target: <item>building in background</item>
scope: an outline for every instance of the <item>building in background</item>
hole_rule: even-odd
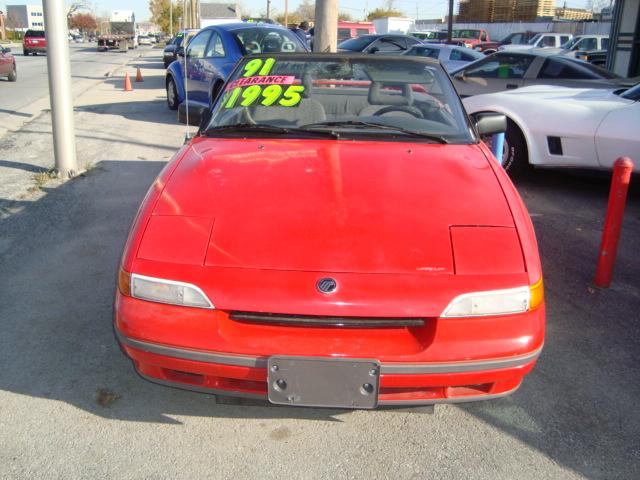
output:
[[[556,19],[561,20],[575,21],[592,20],[594,17],[593,12],[585,9],[575,8],[569,8],[565,7],[555,8],[555,15]]]
[[[516,22],[533,22],[541,20],[552,20],[556,15],[555,0],[460,0],[459,7],[459,12],[456,21],[463,23],[488,23],[503,22],[507,23]]]
[[[201,2],[200,3],[200,27],[203,28],[207,26],[228,23],[232,23],[241,21],[240,11],[237,4],[233,3]]]
[[[41,30],[44,29],[44,22],[43,9],[41,5],[7,5],[6,10],[6,28],[23,32],[29,29]]]

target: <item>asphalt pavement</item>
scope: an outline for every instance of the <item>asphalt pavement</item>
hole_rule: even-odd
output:
[[[47,57],[43,54],[23,56],[21,46],[12,45],[12,54],[15,58],[18,74],[18,82],[9,82],[5,79],[0,79],[0,136],[11,130],[17,129],[26,121],[30,121],[42,111],[50,108],[49,102]],[[96,84],[132,58],[137,57],[150,48],[144,47],[124,53],[115,51],[107,52],[97,52],[95,44],[83,44],[70,43],[70,58],[73,92],[76,96]]]
[[[110,325],[118,262],[128,229],[149,184],[183,142],[183,130],[164,102],[163,72],[159,57],[144,57],[76,98],[77,147],[82,162],[92,162],[86,173],[67,182],[51,181],[38,187],[34,177],[52,164],[49,114],[45,112],[19,131],[0,140],[0,478],[253,478],[348,479],[640,479],[640,415],[636,406],[640,393],[640,255],[640,179],[634,176],[612,288],[601,291],[591,288],[608,189],[608,176],[544,171],[534,172],[517,186],[529,208],[536,228],[544,267],[548,317],[545,348],[536,367],[516,394],[496,401],[422,409],[388,409],[369,411],[278,407],[259,403],[232,401],[156,385],[140,379],[118,349]],[[122,75],[140,65],[146,80],[131,92],[121,91]]]

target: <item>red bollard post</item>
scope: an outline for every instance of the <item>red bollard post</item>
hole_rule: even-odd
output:
[[[594,283],[596,287],[606,288],[610,286],[616,256],[618,243],[621,231],[623,216],[631,174],[634,166],[632,160],[627,157],[620,157],[615,161],[614,166],[608,204]]]

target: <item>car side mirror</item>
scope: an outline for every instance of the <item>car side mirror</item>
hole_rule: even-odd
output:
[[[368,53],[372,54],[376,54],[379,50],[379,48],[377,47],[371,47],[373,48],[369,49]]]
[[[181,46],[177,48],[176,53],[178,56],[183,57],[184,57],[185,53],[184,47]]]
[[[489,135],[501,133],[505,133],[507,129],[507,120],[505,115],[503,114],[492,112],[478,112],[470,115],[473,122],[479,135]]]
[[[178,112],[178,119],[180,123],[199,127],[203,122],[203,121],[208,115],[208,108],[199,105],[189,104],[188,113],[187,110],[187,104],[186,102],[179,105]]]

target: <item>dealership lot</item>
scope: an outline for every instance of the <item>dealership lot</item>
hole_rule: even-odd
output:
[[[149,184],[182,142],[182,130],[175,125],[175,114],[165,108],[161,60],[149,57],[140,62],[146,79],[128,98],[117,81],[103,83],[77,100],[76,120],[81,161],[92,166],[85,175],[62,184],[54,182],[30,193],[10,192],[0,195],[0,388],[0,477],[158,477],[191,478],[202,476],[321,478],[637,478],[640,474],[640,419],[635,406],[640,390],[638,357],[640,294],[640,259],[637,254],[640,231],[640,185],[634,177],[618,255],[614,284],[609,290],[590,289],[608,192],[608,176],[538,170],[517,184],[536,226],[545,275],[548,322],[545,348],[536,368],[516,394],[498,401],[427,409],[392,409],[369,411],[286,408],[248,402],[218,401],[213,397],[156,386],[138,378],[118,348],[111,329],[112,302],[119,259],[129,225]],[[20,172],[14,178],[28,189],[32,174],[38,172],[43,158],[49,158],[49,120],[46,113],[15,134],[1,138],[0,168]]]

